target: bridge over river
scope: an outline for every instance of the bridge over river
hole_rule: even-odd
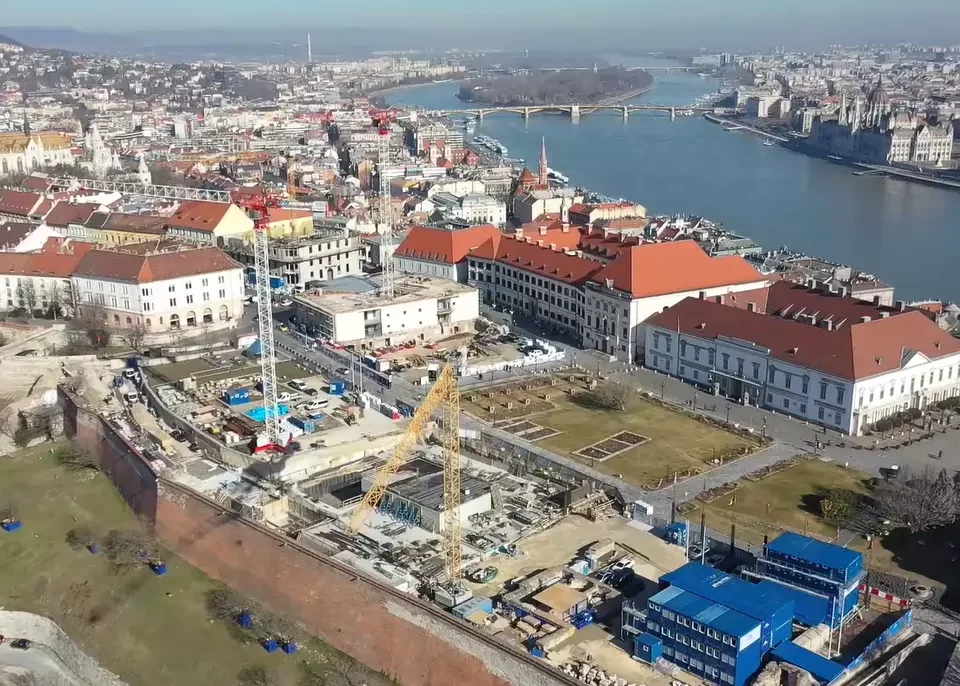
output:
[[[497,114],[516,114],[527,118],[535,114],[565,114],[576,120],[581,116],[597,112],[608,111],[621,113],[624,119],[628,119],[631,113],[648,112],[666,112],[673,118],[677,116],[691,116],[698,113],[723,113],[725,109],[712,106],[677,107],[670,105],[646,104],[627,105],[621,104],[562,104],[556,105],[505,107],[486,107],[434,110],[429,113],[443,116],[450,115],[463,115],[472,116],[482,121],[486,116]]]

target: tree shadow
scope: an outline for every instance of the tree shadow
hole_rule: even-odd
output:
[[[960,576],[957,572],[960,565],[960,521],[945,526],[913,534],[905,527],[895,529],[887,536],[881,539],[880,545],[892,554],[892,560],[903,572],[918,574],[944,585],[946,589],[941,599],[942,604],[952,610],[960,611]]]

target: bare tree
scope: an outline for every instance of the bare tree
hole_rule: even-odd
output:
[[[202,339],[205,351],[208,355],[211,354],[213,341],[212,338],[212,330],[213,322],[202,319],[199,325],[199,327],[202,333]]]
[[[86,548],[97,543],[98,538],[91,528],[85,525],[81,525],[73,528],[67,532],[66,539],[67,544],[76,549]]]
[[[73,313],[73,306],[69,294],[61,285],[58,281],[54,281],[47,291],[46,306],[46,315],[52,319],[56,320],[62,317],[71,317]]]
[[[34,283],[32,279],[23,278],[18,280],[18,284],[16,288],[16,294],[21,306],[32,316],[36,312],[38,299]]]
[[[584,403],[597,408],[622,411],[626,410],[628,403],[634,394],[633,390],[628,386],[619,382],[608,381],[600,384],[593,390],[579,394]]]
[[[277,683],[275,675],[272,671],[268,671],[263,667],[259,665],[252,665],[242,668],[239,672],[237,678],[238,686],[272,686]]]
[[[878,512],[883,517],[907,526],[912,533],[947,524],[955,521],[960,513],[960,501],[956,482],[942,469],[938,474],[934,469],[927,468],[920,472],[909,472],[903,473],[893,480],[882,482],[878,485],[875,500]]]
[[[144,343],[148,330],[142,318],[138,318],[131,326],[124,330],[123,336],[130,347],[136,350],[140,350]]]
[[[133,530],[112,530],[104,537],[103,544],[104,552],[115,568],[122,571],[133,568],[159,556],[159,548],[154,540],[144,532]]]
[[[78,310],[78,315],[72,322],[74,330],[79,331],[90,345],[97,349],[109,347],[113,333],[108,324],[107,313],[101,306],[93,304],[85,304]]]
[[[169,338],[172,346],[176,348],[181,347],[186,336],[186,332],[180,325],[176,328],[171,328],[169,331]]]
[[[241,614],[248,612],[252,614],[259,614],[259,609],[254,601],[240,593],[228,588],[217,588],[206,592],[205,601],[207,612],[211,619],[221,620],[226,619],[234,619]]]
[[[57,449],[54,455],[59,464],[73,471],[94,470],[100,470],[100,463],[92,453],[85,448],[75,443],[71,443]]]

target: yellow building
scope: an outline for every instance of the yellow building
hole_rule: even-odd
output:
[[[228,239],[242,236],[253,230],[253,220],[239,207],[231,203],[193,200],[184,200],[177,210],[166,222],[167,233],[170,237],[182,239],[198,243],[217,245]]]
[[[292,238],[305,236],[313,233],[313,216],[310,210],[278,208],[269,208],[268,213],[268,233],[271,238]]]
[[[58,132],[42,132],[25,134],[20,132],[0,133],[0,177],[18,173],[28,173],[37,168],[61,164],[74,165],[74,158],[71,150],[72,136]]]
[[[162,238],[166,235],[166,218],[157,216],[104,212],[96,212],[80,227],[71,226],[68,230],[68,234],[80,240],[111,246],[141,243]]]

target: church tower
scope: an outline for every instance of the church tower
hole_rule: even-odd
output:
[[[152,176],[150,171],[146,164],[145,155],[140,154],[139,165],[137,174],[139,183],[142,185],[147,186],[152,185]]]
[[[542,140],[541,155],[540,154],[538,184],[545,187],[549,187],[548,165],[545,144],[545,136]]]
[[[30,136],[32,132],[29,120],[27,114],[26,107],[24,107],[22,129],[23,127],[23,132],[26,137]]]

